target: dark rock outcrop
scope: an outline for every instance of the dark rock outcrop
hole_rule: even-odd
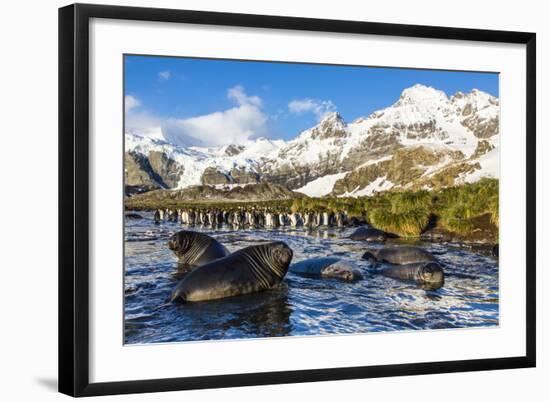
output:
[[[204,171],[201,177],[201,183],[204,185],[213,185],[228,184],[233,183],[233,179],[232,179],[231,175],[225,173],[213,167],[207,167]]]
[[[158,203],[183,201],[218,202],[247,201],[252,202],[256,201],[279,200],[299,198],[306,195],[295,192],[283,186],[266,182],[256,184],[251,184],[240,186],[215,187],[210,185],[205,185],[193,186],[178,190],[157,190],[137,195],[132,198],[132,204],[145,203],[151,202]]]
[[[147,156],[141,153],[129,152],[125,152],[125,186],[131,188],[151,189],[162,188],[172,188],[176,186],[183,171],[182,167],[164,153],[155,151],[151,151]],[[129,189],[130,193],[133,190]]]
[[[242,168],[234,168],[229,172],[234,182],[239,184],[243,184],[260,183],[260,174],[256,172]]]

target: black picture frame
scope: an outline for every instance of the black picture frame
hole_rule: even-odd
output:
[[[536,259],[535,149],[536,140],[536,33],[408,25],[289,17],[98,5],[74,4],[59,9],[59,343],[59,391],[72,396],[86,396],[275,384],[379,377],[534,367],[536,363]],[[212,25],[394,36],[524,44],[526,48],[526,140],[527,144],[526,233],[526,351],[525,356],[515,357],[390,365],[239,374],[114,382],[89,383],[89,221],[89,129],[89,70],[89,22],[91,18],[151,21]]]

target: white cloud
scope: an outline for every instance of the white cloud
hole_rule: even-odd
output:
[[[141,136],[151,137],[159,139],[163,139],[161,128],[162,123],[160,119],[150,114],[147,110],[143,110],[140,108],[141,104],[140,100],[136,97],[131,95],[125,95],[125,133],[129,133]]]
[[[305,99],[300,99],[291,101],[288,105],[288,108],[290,112],[295,114],[312,113],[320,120],[327,114],[336,111],[336,107],[332,101],[328,100],[320,100],[307,98]]]
[[[125,112],[127,112],[127,113],[133,109],[140,106],[141,103],[140,102],[137,98],[131,95],[125,95],[124,106],[125,104]]]
[[[160,136],[162,121],[158,118],[152,115],[145,111],[140,112],[127,112],[125,118],[125,132],[141,136],[153,136],[159,138]]]
[[[166,70],[167,71],[162,71],[158,73],[158,77],[161,81],[165,81],[170,79],[172,76],[171,72]]]
[[[257,107],[262,107],[262,102],[260,98],[256,96],[247,96],[245,92],[243,86],[238,85],[229,89],[227,94],[228,98],[235,101],[239,105],[249,105]]]
[[[169,119],[163,125],[163,133],[167,140],[181,146],[217,146],[229,144],[236,144],[244,142],[255,137],[267,135],[268,131],[267,123],[269,117],[261,110],[262,102],[258,96],[248,96],[242,86],[235,86],[227,91],[228,98],[235,102],[237,106],[226,110],[184,119]]]
[[[125,119],[125,132],[137,135],[163,139],[180,146],[217,146],[241,143],[260,136],[268,136],[269,117],[262,109],[262,99],[257,96],[248,96],[242,86],[236,86],[227,90],[227,98],[234,102],[235,106],[222,111],[183,119],[171,118],[161,118],[151,114],[142,107],[136,110],[142,104],[136,97],[127,95],[125,99],[126,112]]]

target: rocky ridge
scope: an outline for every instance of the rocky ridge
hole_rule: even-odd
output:
[[[499,119],[499,99],[476,89],[466,94],[459,92],[449,98],[444,92],[420,84],[404,90],[399,98],[393,105],[347,124],[338,113],[329,113],[315,126],[302,132],[294,139],[286,141],[261,138],[254,141],[215,148],[180,148],[161,140],[126,134],[126,153],[125,158],[126,184],[133,187],[182,189],[199,186],[222,186],[240,188],[245,184],[270,183],[312,196],[363,196],[390,189],[428,189],[475,181],[485,177],[498,177]]]

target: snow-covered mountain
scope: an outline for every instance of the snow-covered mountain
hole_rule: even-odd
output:
[[[294,139],[287,141],[262,138],[244,143],[214,148],[176,147],[161,139],[126,134],[126,184],[132,186],[171,188],[183,188],[195,185],[235,186],[266,181],[282,185],[311,196],[335,195],[340,196],[361,196],[393,188],[429,188],[476,181],[483,177],[498,177],[499,121],[499,99],[477,89],[467,94],[459,92],[449,98],[444,92],[418,84],[404,90],[395,104],[347,124],[338,113],[327,114],[316,126],[302,132]]]

